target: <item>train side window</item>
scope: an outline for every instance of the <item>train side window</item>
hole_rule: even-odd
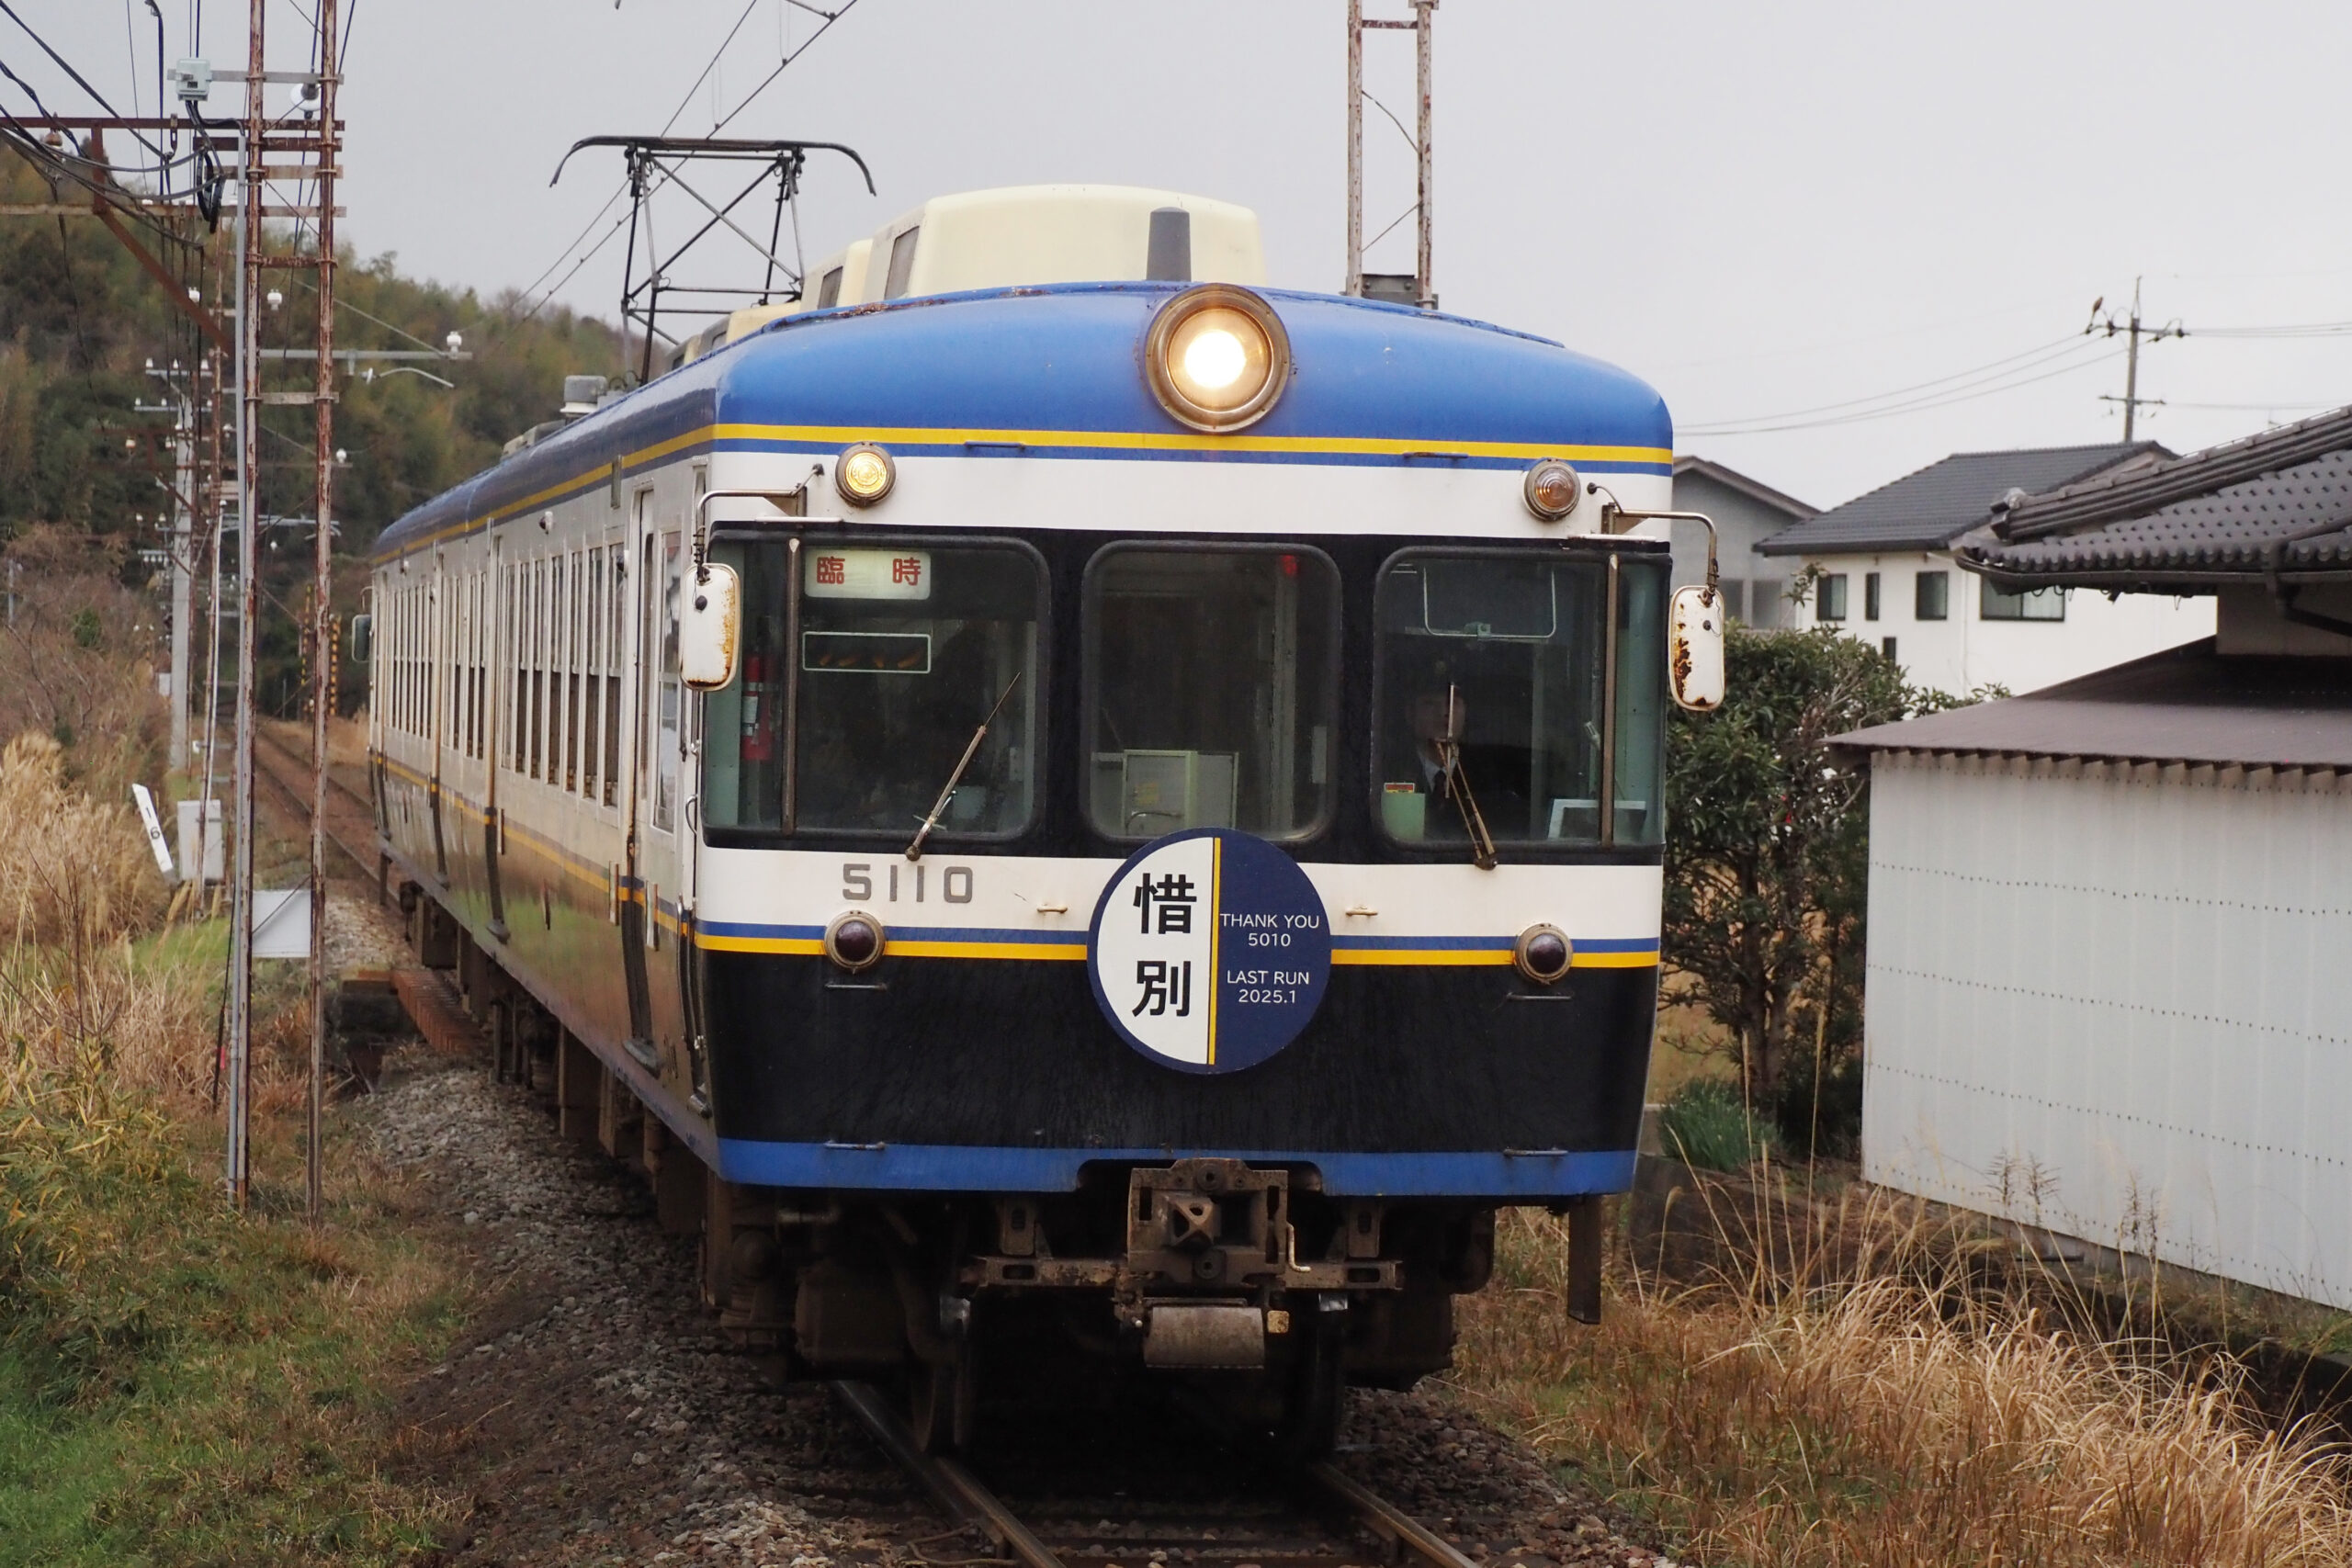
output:
[[[1147,840],[1188,828],[1234,828],[1276,840],[1308,837],[1328,818],[1332,796],[1331,750],[1337,705],[1340,605],[1339,571],[1321,551],[1288,547],[1172,547],[1114,544],[1097,554],[1088,567],[1083,600],[1085,798],[1094,829],[1114,839]]]
[[[781,829],[787,769],[797,774],[795,833],[886,834],[902,846],[933,808],[984,719],[989,729],[950,797],[931,841],[1013,837],[1034,821],[1045,709],[1041,660],[1047,576],[1042,558],[1026,546],[909,536],[874,547],[810,539],[799,552],[798,649],[793,648],[791,558],[783,541],[719,541],[713,556],[735,568],[743,581],[742,655],[734,683],[704,698],[702,802],[707,825],[718,829]],[[784,724],[797,680],[797,759]]]
[[[1414,551],[1400,552],[1383,569],[1376,592],[1374,805],[1387,837],[1409,845],[1469,842],[1468,806],[1497,844],[1596,843],[1600,840],[1609,570],[1605,560],[1485,551]],[[1613,841],[1644,845],[1661,841],[1665,661],[1662,618],[1669,570],[1664,560],[1623,558],[1619,568]]]

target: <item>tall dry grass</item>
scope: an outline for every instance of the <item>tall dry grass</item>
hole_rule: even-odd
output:
[[[67,784],[62,748],[48,735],[21,735],[0,750],[0,917],[6,934],[0,953],[0,1109],[62,1111],[85,1122],[105,1117],[127,1093],[189,1094],[204,1064],[192,1058],[187,1043],[199,1028],[207,999],[178,965],[138,956],[131,941],[157,922],[165,893],[136,816],[129,807],[94,801]]]
[[[2270,1430],[2240,1397],[2244,1374],[2224,1358],[2189,1359],[2153,1341],[2105,1341],[2068,1330],[2047,1307],[2013,1288],[1986,1292],[1964,1249],[1863,1254],[1838,1278],[1800,1289],[1760,1274],[1707,1288],[1664,1289],[1619,1276],[1600,1326],[1582,1328],[1565,1318],[1566,1237],[1561,1222],[1521,1213],[1503,1224],[1496,1287],[1464,1304],[1458,1386],[1550,1452],[1683,1532],[1695,1560],[1783,1568],[1855,1565],[2137,1564],[2150,1568],[2352,1564],[2352,1467],[2311,1429]]]

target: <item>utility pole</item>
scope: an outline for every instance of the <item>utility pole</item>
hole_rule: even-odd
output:
[[[250,1189],[250,1066],[253,941],[254,677],[254,626],[257,608],[259,438],[263,393],[259,384],[258,328],[266,141],[269,128],[266,113],[265,0],[250,0],[245,121],[241,140],[236,311],[239,410],[237,635],[230,994],[227,1024],[227,1188],[233,1207],[245,1209]]]
[[[2126,393],[2120,398],[2104,394],[2101,400],[2121,403],[2124,412],[2123,440],[2127,445],[2134,440],[2137,408],[2163,406],[2163,400],[2139,398],[2136,391],[2138,361],[2143,335],[2152,344],[2168,338],[2186,337],[2186,331],[2177,319],[2161,329],[2143,327],[2142,317],[2142,279],[2135,276],[2133,296],[2128,322],[2119,322],[2112,312],[2100,315],[2104,297],[2093,303],[2090,321],[2084,330],[2086,336],[2102,331],[2110,338],[2120,333],[2128,333]]]
[[[1434,310],[1438,302],[1432,278],[1432,20],[1439,0],[1408,0],[1414,19],[1367,19],[1363,13],[1363,0],[1348,0],[1348,162],[1346,295],[1407,299],[1422,309]],[[1416,271],[1408,280],[1375,275],[1369,282],[1363,269],[1363,36],[1369,30],[1410,30],[1415,34],[1417,119],[1412,138],[1417,162],[1417,201],[1412,210],[1417,221]]]
[[[334,373],[333,339],[336,265],[334,216],[338,150],[335,118],[339,81],[337,0],[318,0],[319,46],[317,178],[317,348],[315,389],[314,582],[311,637],[313,767],[310,856],[310,929],[311,1030],[306,1126],[306,1212],[312,1228],[323,1219],[322,1135],[327,999],[325,935],[327,893],[325,864],[330,722],[334,704],[336,660],[331,606]]]

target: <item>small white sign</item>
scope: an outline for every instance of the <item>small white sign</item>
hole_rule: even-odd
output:
[[[253,954],[255,958],[305,960],[310,956],[311,896],[307,886],[286,890],[254,890]]]
[[[223,879],[224,842],[222,803],[217,799],[205,803],[187,799],[176,803],[178,854],[182,880],[218,884]]]
[[[804,589],[808,597],[871,600],[923,601],[932,597],[932,558],[929,551],[861,548],[818,548],[809,552],[804,572]]]
[[[173,874],[174,866],[151,793],[144,784],[133,784],[130,788],[141,817],[150,846],[161,871],[167,878]]]

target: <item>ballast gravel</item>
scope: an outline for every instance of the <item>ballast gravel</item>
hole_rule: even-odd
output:
[[[661,1233],[642,1183],[603,1156],[558,1135],[542,1103],[524,1089],[493,1083],[481,1062],[454,1062],[413,1044],[392,1054],[379,1091],[355,1106],[386,1161],[418,1179],[433,1200],[435,1239],[469,1262],[486,1303],[441,1362],[424,1371],[400,1397],[400,1437],[387,1460],[406,1478],[458,1496],[463,1519],[431,1560],[443,1564],[563,1565],[716,1562],[781,1565],[947,1563],[988,1556],[985,1544],[953,1530],[879,1454],[820,1386],[770,1387],[720,1337],[697,1300],[694,1245]],[[1354,1394],[1339,1462],[1367,1484],[1493,1568],[1586,1564],[1672,1568],[1671,1560],[1627,1535],[1642,1531],[1437,1391]],[[1129,1568],[1169,1555],[1137,1551]]]

